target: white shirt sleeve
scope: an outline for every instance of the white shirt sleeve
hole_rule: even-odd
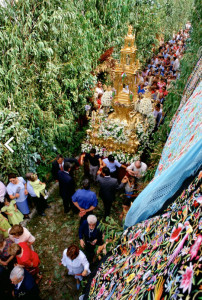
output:
[[[61,262],[63,265],[63,266],[67,267],[67,263],[66,256],[67,258],[66,252],[67,254],[67,250],[66,248],[63,252],[63,256]]]
[[[92,273],[91,272],[89,268],[89,266],[90,266],[88,261],[84,253],[80,250],[80,255],[83,267],[84,267],[84,270],[88,271],[88,274]]]
[[[26,237],[26,241],[32,243],[36,242],[35,241],[35,237],[31,234],[27,228],[23,227],[23,235]]]
[[[146,173],[147,169],[147,165],[146,164],[142,162],[141,165],[142,163],[141,170],[141,175],[144,175]]]
[[[133,163],[129,166],[128,166],[126,170],[132,170],[133,172],[134,168],[134,163]]]
[[[26,184],[26,182],[23,177],[18,177],[19,181],[20,181],[24,184]]]
[[[121,165],[117,160],[113,161],[115,162],[115,167],[116,165],[119,169],[121,166]]]

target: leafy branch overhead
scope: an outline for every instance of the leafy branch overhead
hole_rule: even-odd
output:
[[[19,0],[17,3],[13,1],[5,7],[0,7],[0,20],[1,24],[0,39],[0,111],[6,114],[15,113],[15,122],[20,124],[8,130],[10,125],[3,126],[8,140],[11,136],[22,136],[23,138],[15,140],[15,153],[13,157],[6,151],[1,149],[0,167],[4,175],[13,168],[22,175],[37,163],[38,173],[42,176],[47,173],[51,161],[55,155],[55,151],[61,152],[65,155],[74,154],[79,148],[82,135],[82,130],[78,131],[78,118],[83,115],[86,102],[91,95],[95,80],[92,72],[96,67],[102,54],[110,47],[114,47],[113,57],[119,59],[118,55],[129,22],[134,26],[136,33],[136,41],[139,52],[139,58],[142,63],[152,55],[152,49],[158,42],[158,34],[167,36],[182,27],[189,15],[192,5],[192,1],[184,0],[171,0],[169,6],[166,0],[143,1],[115,0],[108,1],[104,0],[69,0],[43,0],[39,1],[29,0]],[[7,164],[9,156],[10,165]]]

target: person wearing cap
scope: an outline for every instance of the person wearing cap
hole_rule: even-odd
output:
[[[122,167],[126,169],[126,166],[123,165],[116,160],[115,159],[113,155],[109,155],[108,158],[103,159],[103,166],[105,166],[109,168],[110,172],[110,176],[114,178],[117,178],[117,168],[118,168]]]

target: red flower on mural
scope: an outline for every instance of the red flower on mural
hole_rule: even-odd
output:
[[[142,230],[138,230],[135,234],[134,239],[135,239],[140,235],[141,231]]]
[[[179,237],[180,234],[183,228],[183,224],[179,223],[178,226],[178,227],[177,229],[174,225],[174,227],[171,234],[170,239],[171,242],[176,241],[178,241]]]
[[[193,205],[195,208],[199,206],[199,203],[195,200],[193,204]]]
[[[137,256],[141,255],[146,248],[147,248],[147,244],[144,244],[140,247],[139,247],[135,254],[135,256]]]

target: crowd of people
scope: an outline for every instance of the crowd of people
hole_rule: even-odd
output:
[[[117,191],[123,190],[124,198],[122,202],[122,211],[119,218],[122,225],[126,215],[137,194],[141,181],[147,170],[147,165],[139,160],[134,162],[129,166],[122,164],[116,160],[112,154],[105,158],[99,156],[93,147],[89,153],[81,154],[80,162],[75,158],[64,158],[63,155],[58,155],[52,164],[52,178],[59,183],[60,195],[63,201],[64,213],[67,214],[71,211],[79,216],[78,245],[72,244],[65,249],[61,260],[63,266],[67,268],[68,274],[75,276],[77,289],[79,290],[81,280],[90,273],[90,264],[94,262],[106,245],[104,241],[104,235],[99,226],[99,221],[96,215],[96,209],[98,205],[98,195],[90,189],[92,183],[99,186],[99,196],[103,203],[103,220],[110,216],[112,205],[115,201]],[[25,179],[14,173],[9,173],[7,185],[0,181],[0,295],[7,298],[40,299],[38,284],[41,278],[39,271],[40,260],[38,254],[34,251],[33,244],[36,238],[20,223],[25,219],[29,219],[29,200],[35,204],[38,215],[45,217],[45,210],[51,207],[47,203],[48,194],[45,183],[41,182],[37,175],[33,173],[27,173]],[[179,76],[180,68],[180,59],[183,55],[185,48],[185,42],[189,35],[189,29],[179,31],[171,40],[160,47],[159,52],[139,75],[139,81],[138,92],[140,101],[147,89],[150,89],[155,105],[154,114],[157,128],[161,122],[163,115],[163,104],[169,91],[170,83]],[[75,169],[84,166],[84,177],[81,188],[76,189],[75,176]],[[99,107],[101,104],[100,100],[103,93],[102,85],[99,81],[97,89]],[[120,178],[118,170],[122,167],[124,175]]]
[[[88,153],[81,155],[80,163],[76,158],[65,158],[61,155],[57,155],[56,159],[52,162],[52,175],[55,181],[59,182],[59,189],[60,195],[63,201],[64,213],[67,214],[71,211],[80,218],[78,234],[81,251],[77,245],[71,245],[63,251],[62,263],[67,269],[69,275],[75,275],[77,289],[80,289],[80,282],[84,276],[90,275],[90,263],[94,262],[104,246],[104,234],[99,227],[99,222],[96,216],[96,209],[98,205],[98,195],[90,189],[92,183],[99,185],[99,195],[103,202],[103,218],[105,219],[110,215],[112,205],[115,200],[116,192],[125,188],[123,206],[123,211],[119,217],[122,223],[134,197],[134,192],[137,187],[137,183],[145,173],[147,168],[146,164],[140,161],[136,161],[128,167],[120,163],[111,155],[104,159],[97,154],[94,148]],[[46,185],[39,180],[36,174],[30,173],[26,173],[26,179],[19,177],[16,174],[12,173],[8,175],[8,182],[7,186],[0,182],[0,205],[1,209],[0,218],[0,284],[3,283],[5,294],[9,289],[9,275],[11,281],[14,285],[12,295],[18,298],[18,294],[25,293],[25,298],[33,294],[36,299],[40,299],[37,285],[41,278],[39,271],[40,260],[37,253],[33,250],[34,236],[20,223],[25,219],[29,218],[29,203],[31,199],[35,203],[37,212],[41,217],[45,217],[45,209],[50,207],[47,203],[48,192],[45,189]],[[80,165],[84,165],[84,171],[85,177],[80,188],[76,190],[75,175],[75,171]],[[118,174],[118,168],[123,168],[126,174],[120,181]]]
[[[152,100],[154,105],[153,114],[156,122],[155,131],[163,121],[164,117],[163,106],[170,89],[172,81],[176,80],[180,75],[180,61],[183,56],[185,50],[187,37],[189,38],[190,23],[187,23],[185,30],[181,30],[176,34],[174,34],[171,40],[162,44],[159,49],[159,52],[149,61],[147,65],[143,70],[138,73],[138,86],[137,91],[140,102],[148,90],[151,94]],[[103,86],[101,81],[98,81],[97,85],[95,89],[95,102],[93,106],[98,109],[102,108],[102,97],[107,86]],[[123,90],[126,94],[130,92],[127,85],[123,84]],[[115,94],[117,92],[114,90]]]
[[[174,34],[171,40],[161,45],[158,54],[154,56],[148,64],[139,75],[139,79],[138,94],[140,99],[143,97],[147,90],[149,90],[154,103],[154,108],[153,113],[156,123],[156,130],[163,120],[164,116],[163,110],[163,106],[170,89],[172,81],[177,79],[180,75],[180,60],[183,56],[185,49],[186,45],[186,41],[189,36],[189,31],[190,27],[184,30],[180,30],[177,34]]]

